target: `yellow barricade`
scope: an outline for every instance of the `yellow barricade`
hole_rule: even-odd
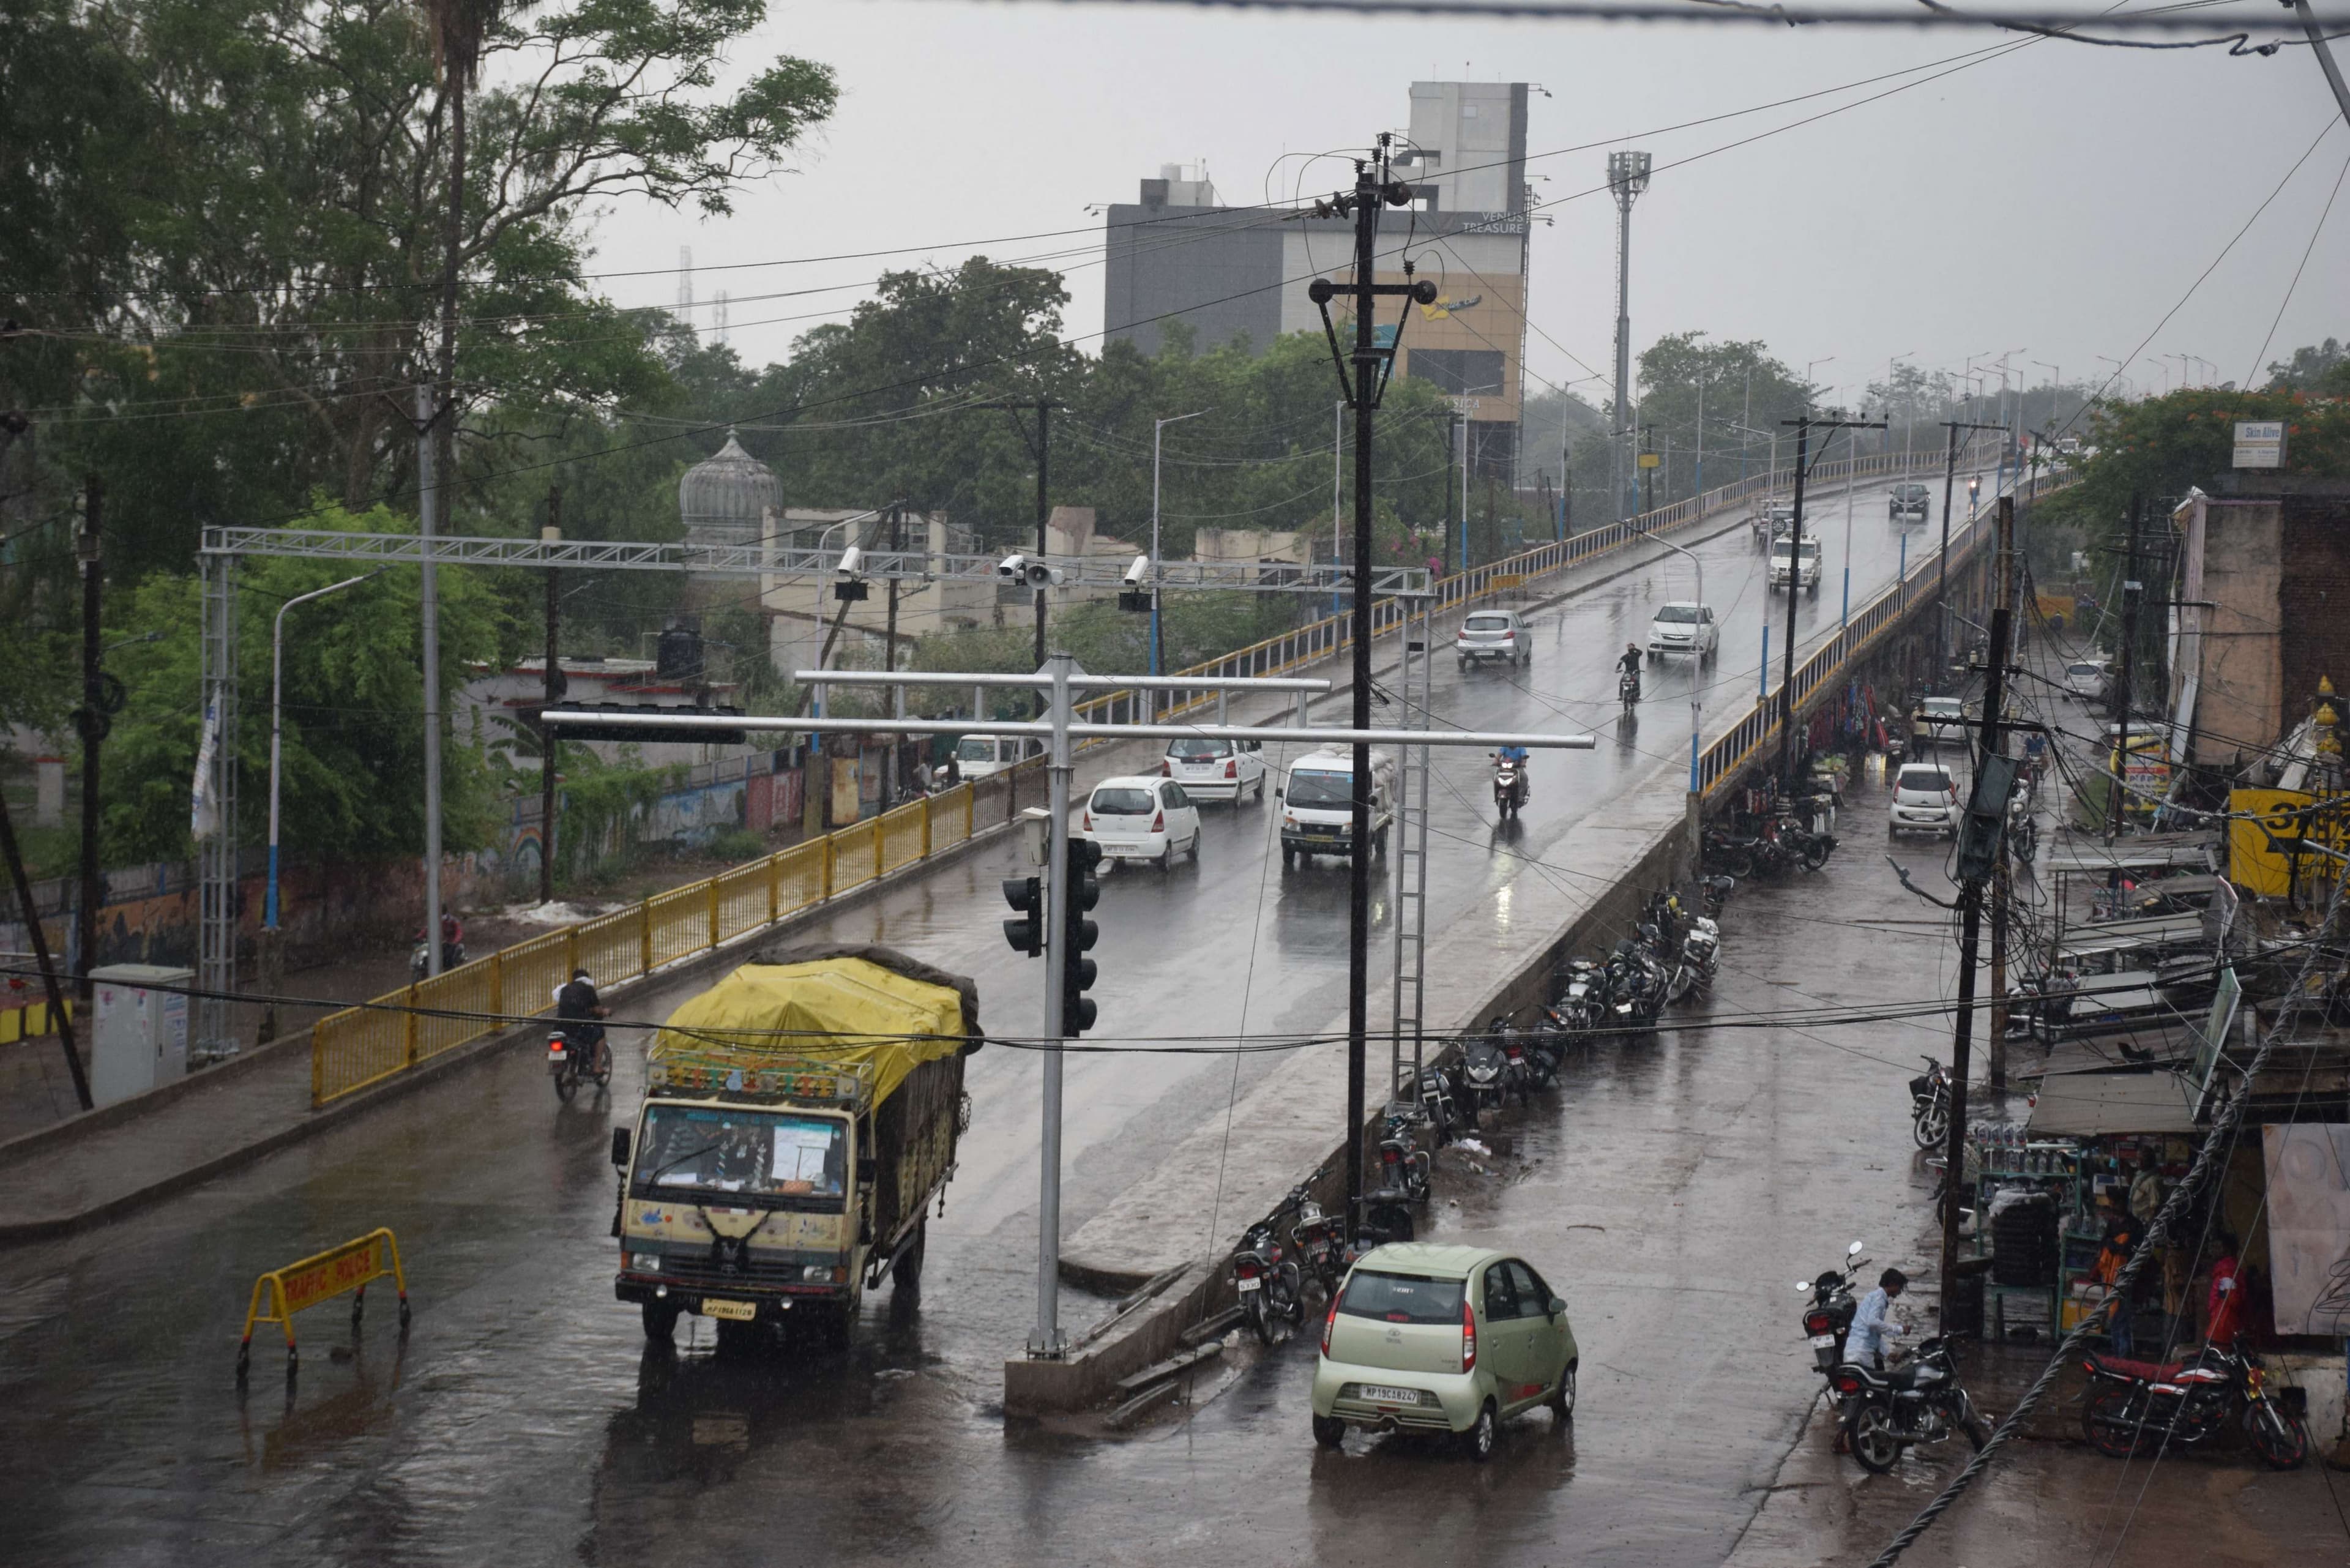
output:
[[[350,1317],[355,1329],[362,1318],[366,1285],[387,1273],[394,1278],[399,1295],[399,1320],[403,1335],[411,1321],[411,1308],[393,1231],[380,1228],[370,1233],[287,1266],[261,1275],[254,1287],[236,1363],[236,1376],[243,1383],[249,1370],[251,1340],[256,1324],[274,1322],[281,1325],[286,1339],[289,1379],[298,1368],[298,1355],[292,1320],[295,1314],[348,1292],[355,1293]]]

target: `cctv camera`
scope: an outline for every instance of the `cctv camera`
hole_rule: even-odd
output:
[[[1147,580],[1150,564],[1149,556],[1145,554],[1137,556],[1125,574],[1124,582],[1130,587],[1139,587]]]
[[[1011,582],[1019,582],[1024,577],[1027,565],[1026,557],[1021,554],[1015,553],[1005,557],[996,568],[999,578]]]
[[[843,580],[852,580],[859,575],[861,569],[862,551],[859,546],[850,545],[842,552],[837,569],[838,576]]]

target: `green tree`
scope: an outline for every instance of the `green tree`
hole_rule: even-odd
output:
[[[396,568],[288,616],[284,668],[283,840],[291,855],[317,861],[409,855],[422,842],[422,706],[415,574]],[[120,600],[109,640],[154,636],[118,651],[109,665],[125,681],[129,701],[109,740],[102,833],[109,865],[181,857],[190,852],[190,791],[201,732],[200,589],[192,577],[154,575]],[[327,586],[348,573],[333,563],[276,557],[249,560],[241,574],[239,600],[241,841],[259,842],[265,830],[271,635],[276,612],[288,597]],[[471,660],[492,659],[497,651],[496,601],[474,571],[444,567],[440,575],[442,704],[448,712]],[[487,844],[496,808],[484,747],[461,733],[444,750],[445,842],[454,851]],[[303,526],[374,533],[413,533],[413,521],[380,507],[358,514],[324,503]]]

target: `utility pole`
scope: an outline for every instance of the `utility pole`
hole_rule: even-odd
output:
[[[1990,971],[1991,1002],[1988,1047],[1990,1086],[1995,1091],[2005,1091],[2007,1072],[2006,1039],[2009,1023],[2007,973],[2007,950],[2012,875],[2006,833],[2001,833],[1991,889]]]
[[[39,971],[43,978],[50,1023],[59,1040],[80,1107],[85,1111],[94,1108],[88,1075],[78,1051],[61,983],[41,925],[5,796],[0,793],[0,852],[5,858]],[[86,1011],[82,1016],[87,1019],[93,1015]]]
[[[1947,574],[1957,456],[1959,452],[1959,432],[1962,430],[1972,432],[2004,427],[1959,421],[1941,421],[1947,431],[1945,493],[1940,533],[1940,549],[1937,566],[1936,603],[1938,615],[1937,681],[1941,680],[1949,664],[1950,652],[1950,618],[1946,597]]]
[[[1957,1186],[1963,1175],[1977,956],[1983,899],[1983,877],[1980,871],[1964,881],[1960,897],[1961,935],[1951,1074],[1950,1122],[1945,1153],[1950,1191],[1942,1209],[1941,1298],[1946,1307],[1956,1299],[1959,1213]],[[2013,497],[2002,495],[1997,502],[1996,592],[1990,629],[1990,655],[1978,751],[1974,803],[1980,806],[1983,778],[1991,759],[2003,753],[2002,706],[2012,612]],[[1998,802],[1997,841],[2004,843],[2005,798]],[[1998,1035],[1995,1014],[1994,1050]]]
[[[441,885],[442,809],[442,747],[439,679],[437,580],[432,551],[442,498],[438,475],[437,416],[432,387],[420,384],[415,394],[418,444],[420,531],[425,546],[420,569],[421,628],[424,751],[423,854],[424,940],[428,977],[442,972]]]
[[[885,587],[885,670],[895,671],[898,654],[898,633],[899,579],[893,572]],[[886,751],[885,774],[879,796],[883,811],[895,806],[901,765],[900,740],[893,735]],[[889,510],[889,548],[894,555],[904,550],[904,505],[894,502]],[[894,717],[904,717],[905,689],[901,686],[893,689]]]
[[[85,512],[77,543],[78,567],[82,581],[82,707],[78,715],[82,753],[78,899],[76,971],[78,1004],[85,1020],[94,1019],[92,970],[95,966],[103,892],[100,851],[100,746],[109,726],[101,666],[101,556],[102,485],[93,473],[86,481]]]
[[[2133,494],[2127,522],[2127,549],[2126,573],[2122,587],[2121,642],[2119,652],[2115,711],[2118,725],[2111,759],[2104,838],[2110,844],[2123,821],[2129,750],[2129,724],[2133,702],[2132,677],[2142,585],[2137,573],[2142,497]]]
[[[2350,124],[2350,85],[2346,85],[2342,72],[2334,58],[2324,34],[2306,0],[2291,0],[2292,7],[2303,27],[2327,82],[2346,124]]]
[[[1832,410],[1830,419],[1815,419],[1807,411],[1793,420],[1780,421],[1796,427],[1797,435],[1785,644],[1783,652],[1783,730],[1779,774],[1783,784],[1792,780],[1794,758],[1796,704],[1792,678],[1797,640],[1796,623],[1797,602],[1804,592],[1800,581],[1805,492],[1809,466],[1809,437],[1814,429],[1825,432],[1820,453],[1825,459],[1835,430],[1887,429],[1886,421],[1851,421],[1843,417],[1841,410]]]
[[[1448,411],[1445,421],[1446,468],[1445,491],[1445,510],[1449,513],[1453,493],[1453,472],[1455,462],[1455,417]],[[1452,554],[1453,527],[1450,517],[1440,519],[1444,537],[1439,557],[1449,556]],[[1456,564],[1455,570],[1465,570],[1466,564],[1464,559]]]
[[[996,400],[970,406],[1014,412],[1033,408],[1038,416],[1035,440],[1029,443],[1025,427],[1014,421],[1036,463],[1035,508],[1035,554],[1040,557],[1049,555],[1048,474],[1049,471],[1049,412],[1064,404],[1042,396],[1027,400]],[[1047,588],[1040,585],[1035,591],[1034,600],[1035,625],[1032,658],[1041,669],[1046,657]],[[987,715],[976,711],[972,717],[982,719]]]
[[[557,740],[555,730],[542,721],[540,727],[542,742],[541,798],[542,815],[539,895],[541,905],[553,902],[556,811]],[[553,707],[564,698],[566,682],[558,662],[560,603],[557,569],[549,566],[545,587],[545,649],[543,679],[543,707]],[[549,487],[546,522],[541,532],[542,540],[552,543],[561,539],[559,487]]]
[[[1353,278],[1342,291],[1353,297],[1352,355],[1341,357],[1327,303],[1342,290],[1327,279],[1315,279],[1308,292],[1321,311],[1342,382],[1355,413],[1355,518],[1352,632],[1354,728],[1359,732],[1370,727],[1372,691],[1373,423],[1400,344],[1408,309],[1399,310],[1394,338],[1384,348],[1375,343],[1374,304],[1380,296],[1399,296],[1429,306],[1438,297],[1434,283],[1409,281],[1412,264],[1405,262],[1406,283],[1383,286],[1375,282],[1376,239],[1382,206],[1407,207],[1413,198],[1409,185],[1388,179],[1388,135],[1381,132],[1371,158],[1357,161],[1354,189],[1316,206],[1325,212],[1350,213],[1356,223]],[[1349,920],[1347,1106],[1345,1132],[1346,1233],[1350,1244],[1358,1234],[1363,1188],[1361,1148],[1366,1113],[1364,1083],[1367,1032],[1367,953],[1371,875],[1371,750],[1367,740],[1353,742]],[[1465,517],[1467,452],[1464,441],[1462,466]]]
[[[1608,182],[1619,210],[1618,240],[1617,305],[1615,348],[1615,395],[1611,450],[1614,454],[1612,479],[1618,521],[1627,516],[1635,490],[1626,483],[1624,455],[1632,435],[1627,414],[1630,379],[1628,300],[1630,221],[1633,203],[1648,186],[1652,159],[1647,151],[1613,151],[1608,158]]]

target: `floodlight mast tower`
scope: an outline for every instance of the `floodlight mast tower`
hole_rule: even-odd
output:
[[[1651,156],[1644,151],[1616,151],[1608,156],[1608,181],[1619,211],[1618,237],[1617,303],[1615,347],[1615,391],[1611,449],[1612,483],[1619,522],[1637,509],[1633,496],[1638,479],[1630,476],[1625,456],[1630,436],[1629,399],[1629,326],[1628,301],[1630,220],[1634,201],[1646,190],[1650,178]]]

